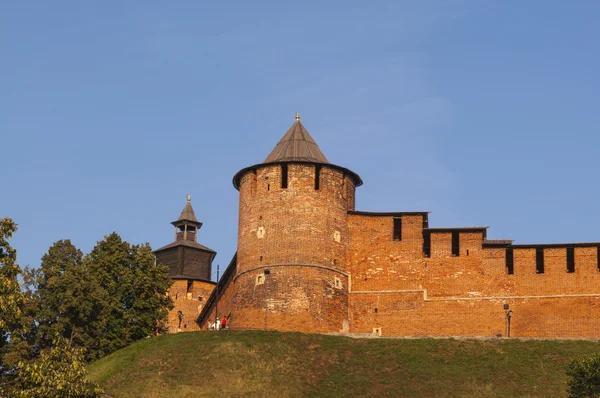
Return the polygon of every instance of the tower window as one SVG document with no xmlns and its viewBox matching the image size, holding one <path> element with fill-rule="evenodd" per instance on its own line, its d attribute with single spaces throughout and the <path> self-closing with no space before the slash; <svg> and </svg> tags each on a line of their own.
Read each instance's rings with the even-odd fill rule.
<svg viewBox="0 0 600 398">
<path fill-rule="evenodd" d="M 286 164 L 282 164 L 281 167 L 281 188 L 284 189 L 288 188 L 288 165 Z"/>
<path fill-rule="evenodd" d="M 192 299 L 193 287 L 193 282 L 192 280 L 188 280 L 187 283 L 186 299 L 190 300 Z"/>
<path fill-rule="evenodd" d="M 568 247 L 567 250 L 567 272 L 570 273 L 574 273 L 575 271 L 575 255 L 574 248 L 572 247 Z"/>
<path fill-rule="evenodd" d="M 396 240 L 402 240 L 402 218 L 393 218 L 393 239 Z"/>
<path fill-rule="evenodd" d="M 264 284 L 264 274 L 258 274 L 256 277 L 255 281 L 255 285 L 259 285 Z"/>
<path fill-rule="evenodd" d="M 431 237 L 430 233 L 424 233 L 423 236 L 423 252 L 426 258 L 427 257 L 431 257 Z"/>
<path fill-rule="evenodd" d="M 506 249 L 505 258 L 505 263 L 507 271 L 507 274 L 511 275 L 514 274 L 514 255 L 513 248 L 508 248 Z"/>
<path fill-rule="evenodd" d="M 452 255 L 455 256 L 459 256 L 460 254 L 460 235 L 458 231 L 454 231 L 453 233 L 452 231 Z"/>
<path fill-rule="evenodd" d="M 320 177 L 321 167 L 320 165 L 316 165 L 315 168 L 315 183 L 314 181 L 315 190 L 319 190 L 320 188 Z"/>
<path fill-rule="evenodd" d="M 251 193 L 253 196 L 256 192 L 257 186 L 257 177 L 256 170 L 254 170 L 252 171 L 251 180 Z"/>
<path fill-rule="evenodd" d="M 539 275 L 544 273 L 544 253 L 543 248 L 536 248 L 536 271 Z"/>
</svg>

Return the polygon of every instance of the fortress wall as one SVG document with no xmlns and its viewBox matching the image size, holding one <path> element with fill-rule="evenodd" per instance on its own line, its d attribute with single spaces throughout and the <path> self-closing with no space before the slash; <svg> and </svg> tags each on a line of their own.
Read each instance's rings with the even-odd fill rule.
<svg viewBox="0 0 600 398">
<path fill-rule="evenodd" d="M 225 269 L 218 282 L 204 306 L 202 312 L 197 318 L 197 322 L 202 330 L 208 329 L 208 322 L 214 322 L 217 318 L 220 322 L 224 316 L 228 318 L 228 326 L 231 327 L 234 322 L 233 311 L 233 305 L 236 294 L 236 287 L 234 281 L 235 276 L 237 273 L 237 252 L 233 257 L 229 264 Z"/>
<path fill-rule="evenodd" d="M 352 276 L 352 290 L 382 290 L 411 289 L 418 288 L 422 283 L 424 272 L 422 247 L 423 249 L 423 215 L 402 215 L 402 240 L 393 240 L 393 216 L 370 216 L 350 214 L 348 219 L 350 238 L 346 268 Z"/>
<path fill-rule="evenodd" d="M 234 329 L 237 323 L 239 325 L 236 318 L 233 314 L 233 308 L 236 292 L 236 287 L 234 283 L 230 283 L 225 286 L 224 291 L 219 292 L 219 298 L 215 301 L 218 301 L 217 306 L 212 306 L 210 314 L 206 319 L 206 322 L 201 323 L 201 330 L 208 330 L 208 322 L 215 322 L 215 318 L 221 321 L 224 316 L 228 318 L 228 327 Z"/>
<path fill-rule="evenodd" d="M 234 306 L 235 310 L 231 323 L 231 328 L 254 329 L 271 329 L 285 331 L 320 332 L 340 332 L 344 327 L 344 320 L 347 328 L 348 301 L 347 278 L 341 273 L 322 268 L 285 266 L 287 267 L 269 267 L 270 274 L 264 275 L 264 268 L 241 274 L 236 280 L 237 293 Z M 264 279 L 258 281 L 258 276 Z"/>
<path fill-rule="evenodd" d="M 486 248 L 481 250 L 481 255 L 483 264 L 485 264 L 485 268 L 488 275 L 495 278 L 501 278 L 507 275 L 506 258 L 506 250 L 503 246 L 498 248 Z"/>
<path fill-rule="evenodd" d="M 289 163 L 287 167 L 288 183 L 286 188 L 282 187 L 282 164 L 260 166 L 256 171 L 249 171 L 241 178 L 237 265 L 236 293 L 232 313 L 232 327 L 247 328 L 264 328 L 265 304 L 268 318 L 272 314 L 272 323 L 267 318 L 267 327 L 282 330 L 321 331 L 340 331 L 343 320 L 347 317 L 347 295 L 336 293 L 331 300 L 330 284 L 334 282 L 334 276 L 340 278 L 343 285 L 347 288 L 345 256 L 350 238 L 348 231 L 348 209 L 353 207 L 354 185 L 340 170 L 323 165 L 320 170 L 319 190 L 315 189 L 316 165 Z M 255 274 L 264 273 L 264 269 L 270 269 L 271 273 L 265 276 L 264 286 L 257 286 Z M 267 288 L 271 293 L 268 304 L 259 294 Z M 312 299 L 308 307 L 296 307 L 308 297 Z"/>
<path fill-rule="evenodd" d="M 392 240 L 393 216 L 374 216 L 350 215 L 349 220 L 351 238 L 347 268 L 351 276 L 352 291 L 410 290 L 419 289 L 427 290 L 429 298 L 461 298 L 579 294 L 589 294 L 600 293 L 600 273 L 598 269 L 597 250 L 595 246 L 575 248 L 575 272 L 567 273 L 566 247 L 544 247 L 544 273 L 536 272 L 536 248 L 514 247 L 514 275 L 508 275 L 506 265 L 506 248 L 482 248 L 483 233 L 478 231 L 459 231 L 460 256 L 452 256 L 452 234 L 448 232 L 431 232 L 431 257 L 424 257 L 422 246 L 422 227 L 421 216 L 403 216 L 402 241 Z"/>
<path fill-rule="evenodd" d="M 514 294 L 521 295 L 566 294 L 587 294 L 600 293 L 600 273 L 598 269 L 597 249 L 593 247 L 578 247 L 574 248 L 575 258 L 575 273 L 568 273 L 566 263 L 566 248 L 543 248 L 544 254 L 544 273 L 536 273 L 536 254 L 534 248 L 520 249 L 514 248 L 514 275 L 507 275 L 506 278 L 514 282 Z"/>
<path fill-rule="evenodd" d="M 259 168 L 256 172 L 248 172 L 241 178 L 238 244 L 238 273 L 260 265 L 279 264 L 306 264 L 321 265 L 340 269 L 344 269 L 344 258 L 349 239 L 347 222 L 348 198 L 347 192 L 355 189 L 347 182 L 343 183 L 344 177 L 341 171 L 323 166 L 321 170 L 320 190 L 315 190 L 315 166 L 302 164 L 288 164 L 288 188 L 281 188 L 281 165 L 270 165 Z M 339 243 L 334 237 L 335 232 L 339 232 Z"/>
<path fill-rule="evenodd" d="M 452 237 L 452 233 L 431 233 L 431 254 L 430 258 L 433 259 L 445 258 L 452 257 L 452 243 L 451 245 Z"/>
<path fill-rule="evenodd" d="M 196 320 L 206 301 L 214 289 L 215 283 L 200 281 L 192 281 L 188 290 L 188 280 L 179 279 L 173 281 L 173 285 L 169 290 L 169 295 L 173 300 L 175 307 L 169 313 L 167 319 L 169 333 L 174 333 L 178 331 L 179 324 L 178 311 L 183 312 L 183 318 L 181 324 L 181 331 L 196 331 L 200 329 L 196 322 Z"/>
<path fill-rule="evenodd" d="M 459 231 L 460 250 L 458 256 L 452 255 L 452 232 L 431 231 L 431 258 L 423 254 L 422 222 L 403 215 L 402 241 L 393 240 L 393 216 L 376 216 L 350 215 L 349 220 L 351 238 L 348 270 L 350 275 L 349 316 L 352 333 L 372 333 L 374 328 L 382 328 L 383 335 L 427 336 L 485 336 L 506 335 L 506 312 L 503 305 L 508 303 L 513 312 L 511 335 L 525 337 L 600 337 L 600 275 L 596 246 L 574 248 L 575 271 L 567 273 L 567 249 L 563 247 L 542 247 L 544 258 L 543 274 L 536 271 L 536 247 L 514 247 L 514 274 L 508 275 L 506 264 L 506 247 L 482 247 L 484 237 L 481 231 Z"/>
<path fill-rule="evenodd" d="M 351 333 L 372 333 L 374 328 L 381 328 L 382 336 L 507 336 L 507 322 L 504 304 L 509 304 L 512 313 L 510 331 L 510 337 L 579 338 L 583 337 L 600 338 L 600 297 L 587 298 L 583 297 L 495 300 L 423 301 L 423 296 L 416 293 L 374 294 L 350 294 L 349 298 Z"/>
</svg>

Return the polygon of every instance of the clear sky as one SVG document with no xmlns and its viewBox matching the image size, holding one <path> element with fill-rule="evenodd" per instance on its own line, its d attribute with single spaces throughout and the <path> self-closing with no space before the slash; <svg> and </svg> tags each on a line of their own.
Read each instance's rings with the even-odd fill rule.
<svg viewBox="0 0 600 398">
<path fill-rule="evenodd" d="M 356 191 L 358 211 L 431 211 L 430 227 L 489 225 L 488 238 L 527 243 L 600 241 L 600 188 L 598 183 L 600 59 L 600 1 L 507 1 L 227 1 L 0 1 L 0 216 L 11 216 L 21 228 L 13 240 L 21 265 L 37 266 L 51 243 L 68 237 L 86 253 L 105 235 L 115 231 L 132 243 L 150 242 L 154 249 L 173 241 L 173 226 L 190 192 L 197 217 L 204 223 L 198 241 L 218 252 L 215 263 L 225 267 L 236 250 L 238 195 L 230 180 L 239 169 L 262 161 L 293 122 L 296 111 L 329 160 L 357 172 L 366 183 Z"/>
</svg>

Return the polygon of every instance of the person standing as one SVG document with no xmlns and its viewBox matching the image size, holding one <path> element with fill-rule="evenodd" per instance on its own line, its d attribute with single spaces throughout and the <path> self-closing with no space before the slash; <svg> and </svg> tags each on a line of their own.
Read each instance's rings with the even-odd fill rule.
<svg viewBox="0 0 600 398">
<path fill-rule="evenodd" d="M 225 316 L 222 318 L 221 325 L 221 329 L 226 329 L 227 325 L 227 319 Z"/>
</svg>

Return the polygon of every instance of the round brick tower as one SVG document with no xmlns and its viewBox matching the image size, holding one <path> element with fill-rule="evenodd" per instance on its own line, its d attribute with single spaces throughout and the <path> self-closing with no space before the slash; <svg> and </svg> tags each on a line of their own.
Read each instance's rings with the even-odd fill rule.
<svg viewBox="0 0 600 398">
<path fill-rule="evenodd" d="M 233 183 L 240 193 L 237 270 L 234 282 L 236 287 L 231 322 L 232 328 L 288 330 L 310 332 L 337 332 L 347 329 L 348 299 L 348 281 L 345 258 L 349 238 L 347 216 L 349 210 L 354 210 L 355 190 L 363 182 L 357 174 L 345 168 L 330 164 L 297 116 L 295 122 L 264 162 L 243 169 L 234 176 Z"/>
</svg>

